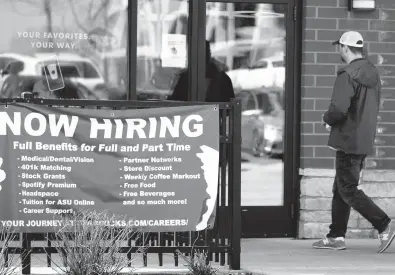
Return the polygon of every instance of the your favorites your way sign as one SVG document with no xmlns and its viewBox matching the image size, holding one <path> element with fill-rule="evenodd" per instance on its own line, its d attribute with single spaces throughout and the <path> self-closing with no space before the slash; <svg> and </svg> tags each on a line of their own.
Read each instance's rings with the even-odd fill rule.
<svg viewBox="0 0 395 275">
<path fill-rule="evenodd" d="M 217 106 L 192 106 L 148 109 L 140 110 L 103 110 L 71 108 L 58 108 L 36 105 L 14 103 L 0 106 L 0 217 L 1 225 L 14 225 L 22 232 L 49 232 L 62 224 L 61 215 L 72 214 L 82 210 L 106 211 L 126 218 L 108 226 L 121 226 L 130 225 L 145 231 L 157 232 L 170 231 L 199 231 L 213 227 L 218 186 L 219 144 L 219 118 Z"/>
</svg>

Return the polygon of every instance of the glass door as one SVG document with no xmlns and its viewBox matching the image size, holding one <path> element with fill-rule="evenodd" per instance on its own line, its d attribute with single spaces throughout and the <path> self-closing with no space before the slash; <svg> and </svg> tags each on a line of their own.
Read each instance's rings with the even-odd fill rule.
<svg viewBox="0 0 395 275">
<path fill-rule="evenodd" d="M 287 170 L 287 154 L 291 153 L 284 150 L 287 140 L 286 130 L 287 104 L 293 98 L 288 98 L 292 92 L 292 53 L 294 40 L 288 34 L 293 32 L 294 21 L 292 11 L 294 4 L 286 1 L 271 3 L 252 0 L 206 2 L 206 39 L 210 45 L 212 61 L 218 68 L 226 73 L 232 83 L 236 98 L 241 99 L 242 117 L 242 144 L 241 183 L 242 225 L 243 237 L 254 237 L 289 236 L 293 234 L 293 225 L 292 208 L 293 202 L 292 187 L 292 177 L 285 177 Z"/>
<path fill-rule="evenodd" d="M 188 0 L 132 0 L 137 2 L 137 35 L 136 42 L 137 46 L 136 55 L 136 98 L 139 100 L 165 100 L 172 92 L 174 83 L 181 71 L 187 68 L 187 57 L 188 53 L 187 44 L 189 13 L 189 6 L 190 4 Z M 189 93 L 186 89 L 185 93 Z"/>
</svg>

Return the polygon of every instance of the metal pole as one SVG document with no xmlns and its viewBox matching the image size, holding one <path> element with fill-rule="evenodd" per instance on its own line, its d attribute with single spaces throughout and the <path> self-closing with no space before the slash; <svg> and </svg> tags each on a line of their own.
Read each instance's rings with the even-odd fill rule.
<svg viewBox="0 0 395 275">
<path fill-rule="evenodd" d="M 22 267 L 22 274 L 30 274 L 31 272 L 31 242 L 30 237 L 28 233 L 22 233 L 22 249 L 21 253 Z"/>
<path fill-rule="evenodd" d="M 204 101 L 205 97 L 205 58 L 205 46 L 206 24 L 206 1 L 198 0 L 191 0 L 189 3 L 189 25 L 188 54 L 189 58 L 188 62 L 189 72 L 189 87 L 190 101 Z"/>
<path fill-rule="evenodd" d="M 233 190 L 232 194 L 231 215 L 232 220 L 231 223 L 232 230 L 231 231 L 231 248 L 232 250 L 231 255 L 230 268 L 236 270 L 240 270 L 241 239 L 241 106 L 239 101 L 233 101 L 231 121 L 232 125 L 231 124 L 232 148 L 232 154 L 230 159 L 232 172 L 231 171 L 232 177 L 231 178 Z"/>
<path fill-rule="evenodd" d="M 137 21 L 138 13 L 138 0 L 129 0 L 128 5 L 128 31 L 129 35 L 128 42 L 128 67 L 127 90 L 127 96 L 128 100 L 136 100 L 137 98 L 136 83 L 137 85 L 137 70 L 136 66 L 137 60 L 137 27 L 138 19 Z"/>
</svg>

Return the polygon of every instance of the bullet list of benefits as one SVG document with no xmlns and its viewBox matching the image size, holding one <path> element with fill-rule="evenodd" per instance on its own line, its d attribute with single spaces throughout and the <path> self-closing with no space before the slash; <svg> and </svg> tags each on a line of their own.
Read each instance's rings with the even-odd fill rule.
<svg viewBox="0 0 395 275">
<path fill-rule="evenodd" d="M 187 204 L 187 199 L 178 200 L 176 199 L 169 199 L 169 197 L 173 197 L 177 194 L 174 192 L 168 192 L 154 191 L 160 184 L 160 180 L 159 182 L 157 178 L 166 180 L 171 178 L 171 175 L 161 174 L 160 173 L 161 177 L 157 177 L 153 174 L 149 173 L 148 175 L 141 173 L 141 166 L 125 166 L 125 160 L 120 158 L 119 163 L 122 165 L 119 169 L 119 171 L 124 172 L 136 172 L 140 174 L 124 174 L 120 176 L 120 179 L 125 181 L 120 183 L 120 191 L 119 196 L 125 199 L 123 202 L 123 205 L 137 205 L 141 206 L 148 205 L 174 205 Z M 140 181 L 139 183 L 135 183 L 125 182 L 129 179 Z M 152 179 L 156 179 L 155 181 L 147 182 L 146 179 Z"/>
</svg>

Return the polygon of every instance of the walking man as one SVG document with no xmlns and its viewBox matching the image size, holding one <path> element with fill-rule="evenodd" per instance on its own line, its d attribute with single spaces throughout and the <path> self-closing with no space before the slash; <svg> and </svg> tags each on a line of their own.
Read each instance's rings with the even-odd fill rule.
<svg viewBox="0 0 395 275">
<path fill-rule="evenodd" d="M 339 45 L 341 60 L 347 65 L 338 71 L 329 108 L 323 116 L 323 124 L 330 129 L 328 144 L 332 149 L 336 150 L 336 174 L 333 188 L 332 211 L 332 223 L 329 228 L 330 230 L 325 239 L 315 242 L 312 248 L 341 250 L 346 249 L 345 238 L 351 207 L 358 212 L 378 230 L 380 243 L 378 253 L 382 253 L 389 247 L 395 236 L 395 225 L 383 210 L 378 207 L 363 191 L 358 188 L 359 178 L 366 156 L 372 154 L 376 134 L 377 120 L 380 104 L 381 83 L 377 68 L 368 60 L 363 57 L 363 48 L 364 44 L 363 37 L 357 32 L 351 31 L 343 34 L 338 41 L 333 42 L 333 45 Z"/>
</svg>

